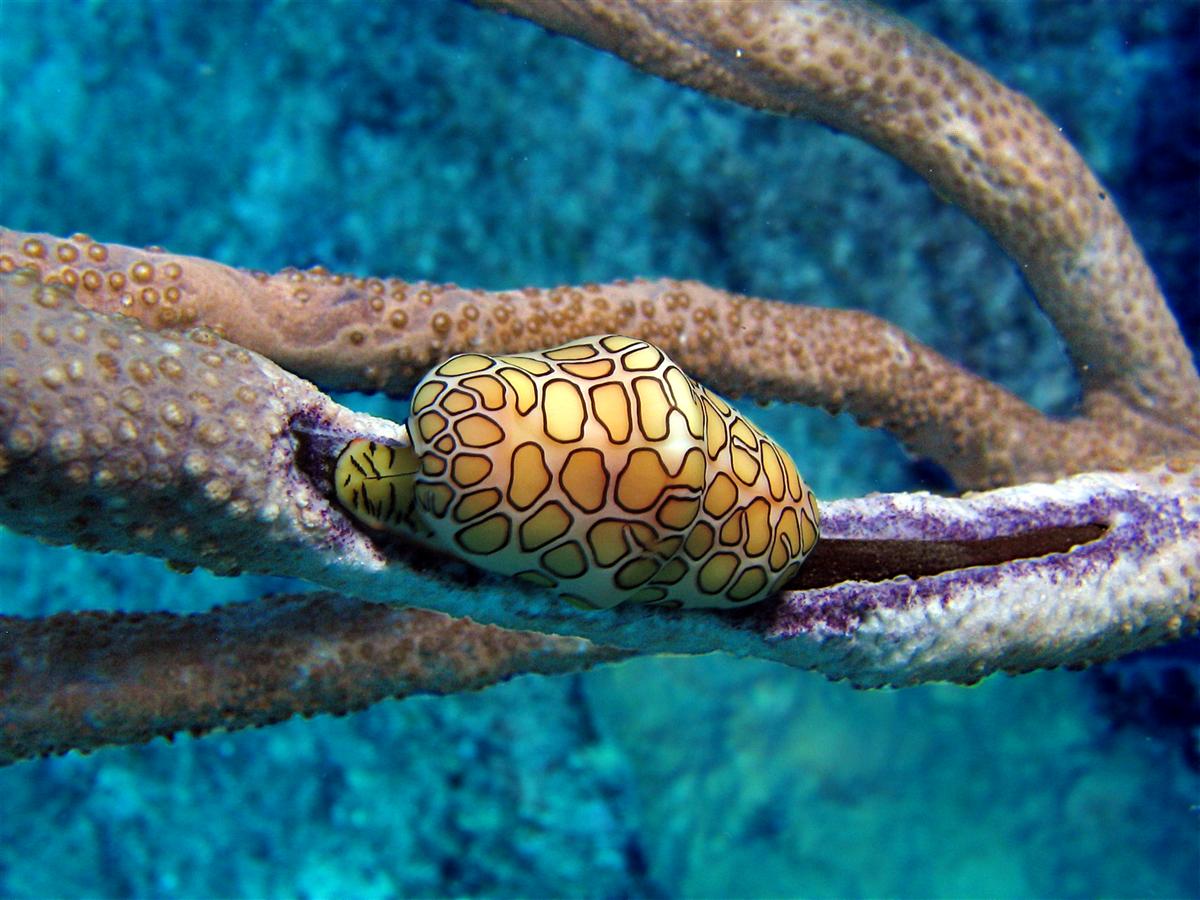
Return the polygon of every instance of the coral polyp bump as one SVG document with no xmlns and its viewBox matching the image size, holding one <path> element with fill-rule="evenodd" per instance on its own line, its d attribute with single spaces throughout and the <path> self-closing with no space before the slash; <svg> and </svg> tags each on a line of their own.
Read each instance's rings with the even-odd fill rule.
<svg viewBox="0 0 1200 900">
<path fill-rule="evenodd" d="M 790 579 L 818 541 L 819 515 L 815 498 L 800 476 L 790 456 L 721 398 L 687 376 L 662 350 L 640 339 L 604 334 L 521 355 L 460 354 L 433 368 L 416 387 L 407 424 L 411 448 L 358 437 L 341 450 L 334 473 L 337 498 L 360 525 L 427 544 L 484 568 L 556 590 L 566 601 L 588 609 L 610 608 L 624 602 L 682 607 L 739 607 L 764 599 Z"/>
</svg>

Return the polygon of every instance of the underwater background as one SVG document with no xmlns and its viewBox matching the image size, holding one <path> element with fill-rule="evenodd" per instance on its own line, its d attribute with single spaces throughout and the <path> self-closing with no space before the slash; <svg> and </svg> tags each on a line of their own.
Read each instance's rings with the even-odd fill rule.
<svg viewBox="0 0 1200 900">
<path fill-rule="evenodd" d="M 978 686 L 864 692 L 773 664 L 720 657 L 642 659 L 565 678 L 523 677 L 481 693 L 383 703 L 358 715 L 27 763 L 0 769 L 0 896 L 413 896 L 764 897 L 785 896 L 1200 896 L 1200 654 L 1195 640 L 1091 671 L 992 677 Z M 246 267 L 312 266 L 497 289 L 669 274 L 767 298 L 871 310 L 1048 411 L 1069 412 L 1076 386 L 1057 339 L 1006 258 L 981 231 L 888 156 L 819 126 L 750 112 L 644 76 L 619 61 L 525 23 L 447 2 L 0 0 L 0 222 L 10 227 L 162 247 Z M 904 1 L 892 6 L 1037 102 L 1069 135 L 1128 216 L 1194 348 L 1200 341 L 1200 10 L 1197 2 Z M 160 561 L 53 549 L 0 529 L 0 611 L 31 616 L 78 608 L 192 610 L 302 586 L 279 579 L 172 574 Z M 751 413 L 787 446 L 820 498 L 949 486 L 933 467 L 909 460 L 890 438 L 821 412 L 777 405 Z M 405 404 L 357 396 L 349 402 L 400 418 Z"/>
</svg>

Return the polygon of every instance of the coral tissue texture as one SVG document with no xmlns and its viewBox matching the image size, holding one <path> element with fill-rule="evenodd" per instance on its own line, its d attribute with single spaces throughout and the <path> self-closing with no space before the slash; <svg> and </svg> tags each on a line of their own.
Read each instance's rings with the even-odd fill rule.
<svg viewBox="0 0 1200 900">
<path fill-rule="evenodd" d="M 757 108 L 812 117 L 869 140 L 903 160 L 982 223 L 1014 257 L 1067 344 L 1085 391 L 1081 416 L 1056 421 L 942 359 L 885 322 L 857 314 L 810 310 L 667 280 L 492 293 L 307 270 L 267 275 L 163 251 L 11 231 L 0 233 L 0 277 L 6 327 L 0 351 L 0 506 L 7 526 L 48 540 L 165 557 L 180 567 L 296 575 L 350 596 L 423 605 L 513 629 L 572 635 L 640 652 L 725 652 L 776 659 L 865 685 L 906 684 L 929 679 L 975 680 L 991 671 L 1087 663 L 1178 636 L 1196 626 L 1200 379 L 1149 270 L 1109 197 L 1058 132 L 1027 102 L 913 28 L 872 7 L 814 2 L 733 4 L 513 3 L 507 7 L 623 55 L 644 69 Z M 907 522 L 912 542 L 1000 538 L 1045 526 L 1099 528 L 1099 536 L 1053 552 L 927 576 L 864 580 L 783 592 L 746 615 L 627 609 L 585 616 L 534 586 L 499 579 L 366 532 L 334 500 L 325 462 L 355 436 L 404 443 L 400 425 L 348 411 L 311 385 L 403 390 L 454 350 L 525 351 L 596 332 L 622 332 L 663 343 L 688 373 L 727 393 L 815 402 L 893 431 L 913 450 L 937 460 L 964 487 L 1018 486 L 962 498 L 916 495 L 858 500 L 829 510 L 827 536 L 884 542 Z M 578 643 L 549 643 L 564 669 L 591 663 Z M 255 664 L 250 652 L 228 662 Z"/>
<path fill-rule="evenodd" d="M 409 597 L 419 577 L 400 554 L 362 531 L 301 460 L 306 430 L 341 445 L 362 434 L 406 442 L 402 426 L 350 412 L 264 358 L 202 330 L 181 334 L 147 331 L 136 321 L 79 308 L 69 290 L 23 270 L 2 277 L 4 313 L 14 327 L 4 345 L 4 401 L 0 414 L 8 438 L 2 482 L 6 520 L 23 532 L 100 549 L 154 553 L 186 566 L 297 575 L 347 593 L 384 599 Z M 1196 476 L 1184 463 L 1174 472 L 1076 477 L 1053 487 L 1029 485 L 959 500 L 916 494 L 890 505 L 870 498 L 828 511 L 827 537 L 957 539 L 1009 534 L 1046 525 L 1099 524 L 1109 529 L 1103 538 L 1062 554 L 929 578 L 785 592 L 747 619 L 700 611 L 668 612 L 621 608 L 598 615 L 582 614 L 544 591 L 503 580 L 482 581 L 447 564 L 424 575 L 438 586 L 422 594 L 424 603 L 452 613 L 515 628 L 573 634 L 641 652 L 728 652 L 772 658 L 864 684 L 907 683 L 933 678 L 972 681 L 991 671 L 1094 661 L 1178 635 L 1196 625 Z M 200 437 L 205 411 L 219 402 L 230 427 L 180 452 L 171 437 L 186 425 Z"/>
<path fill-rule="evenodd" d="M 204 325 L 238 345 L 259 352 L 285 368 L 328 387 L 406 392 L 437 362 L 454 353 L 477 350 L 501 353 L 536 349 L 603 332 L 631 333 L 659 344 L 698 380 L 727 395 L 790 400 L 852 412 L 863 424 L 887 428 L 918 454 L 938 461 L 964 486 L 980 487 L 1051 478 L 1064 473 L 1147 464 L 1196 446 L 1191 429 L 1132 408 L 1103 393 L 1093 393 L 1092 415 L 1066 420 L 1050 419 L 1000 387 L 966 371 L 884 321 L 865 313 L 815 308 L 739 296 L 693 282 L 647 281 L 503 292 L 468 291 L 454 286 L 357 277 L 321 271 L 246 272 L 199 258 L 99 243 L 81 234 L 67 239 L 0 229 L 0 272 L 27 267 L 75 289 L 76 299 L 92 309 L 134 317 L 153 329 Z"/>
<path fill-rule="evenodd" d="M 578 3 L 550 0 L 483 0 L 483 4 L 523 15 L 619 55 L 643 69 L 751 107 L 817 120 L 865 139 L 913 168 L 943 196 L 970 212 L 1022 265 L 1024 274 L 1082 370 L 1086 391 L 1114 392 L 1131 405 L 1200 431 L 1200 404 L 1193 361 L 1142 254 L 1110 196 L 1057 128 L 1025 97 L 1004 86 L 905 21 L 869 4 L 829 2 L 657 3 L 640 0 L 594 0 Z"/>
<path fill-rule="evenodd" d="M 166 612 L 138 614 L 96 612 L 80 618 L 67 614 L 40 620 L 1 619 L 7 637 L 0 651 L 0 670 L 6 673 L 0 765 L 31 757 L 114 744 L 142 743 L 159 736 L 269 725 L 292 716 L 356 711 L 388 697 L 454 693 L 488 686 L 520 673 L 556 674 L 626 657 L 621 651 L 595 647 L 580 639 L 518 632 L 464 622 L 431 611 L 362 602 L 326 593 L 277 597 L 259 603 L 233 604 L 185 617 Z"/>
</svg>

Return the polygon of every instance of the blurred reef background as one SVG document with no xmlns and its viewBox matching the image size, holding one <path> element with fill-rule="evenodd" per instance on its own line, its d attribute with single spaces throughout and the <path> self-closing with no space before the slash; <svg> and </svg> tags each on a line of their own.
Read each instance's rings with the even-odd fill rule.
<svg viewBox="0 0 1200 900">
<path fill-rule="evenodd" d="M 385 703 L 359 715 L 16 765 L 0 771 L 0 896 L 557 896 L 620 897 L 921 896 L 1200 896 L 1200 654 L 1194 641 L 1091 672 L 995 677 L 978 686 L 863 693 L 776 665 L 718 657 L 646 659 L 563 679 L 523 678 L 476 695 Z M 1076 387 L 1056 339 L 1008 261 L 982 232 L 889 157 L 818 126 L 749 112 L 646 77 L 613 59 L 532 26 L 445 1 L 2 0 L 0 13 L 0 221 L 11 227 L 153 245 L 264 270 L 294 265 L 503 288 L 670 274 L 764 297 L 872 310 L 1048 411 L 1069 411 Z M 1200 5 L 1193 1 L 904 0 L 892 6 L 1037 102 L 1071 137 L 1130 219 L 1194 347 L 1200 339 Z M 0 532 L 0 586 L 5 612 L 32 615 L 89 607 L 190 610 L 295 586 L 278 579 L 173 575 L 157 560 L 85 555 Z M 820 498 L 948 486 L 940 473 L 844 418 L 776 404 L 755 417 L 787 445 Z M 399 418 L 404 405 L 357 397 L 351 401 Z"/>
</svg>

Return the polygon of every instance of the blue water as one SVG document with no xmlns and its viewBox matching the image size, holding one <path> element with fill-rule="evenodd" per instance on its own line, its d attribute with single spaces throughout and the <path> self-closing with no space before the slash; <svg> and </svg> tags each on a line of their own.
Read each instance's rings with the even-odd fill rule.
<svg viewBox="0 0 1200 900">
<path fill-rule="evenodd" d="M 520 679 L 477 695 L 387 703 L 355 716 L 30 763 L 0 770 L 0 896 L 850 896 L 1200 896 L 1200 789 L 1186 675 L 1197 667 L 1182 650 L 1105 674 L 1052 672 L 958 687 L 863 693 L 776 665 L 719 658 L 643 660 L 564 679 Z M 169 248 L 259 269 L 309 265 L 497 288 L 671 274 L 762 296 L 872 310 L 1049 411 L 1069 411 L 1075 386 L 1054 335 L 993 243 L 889 158 L 817 126 L 750 113 L 640 75 L 619 62 L 526 25 L 447 2 L 86 2 L 6 0 L 0 6 L 0 220 L 7 226 Z M 1200 110 L 1190 98 L 1200 80 L 1197 3 L 929 2 L 901 4 L 916 20 L 1035 99 L 1070 135 L 1127 212 L 1194 345 L 1200 335 Z M 7 611 L 28 614 L 92 607 L 196 609 L 289 586 L 283 580 L 173 575 L 159 562 L 50 549 L 0 530 L 0 591 Z M 937 483 L 937 473 L 911 461 L 887 438 L 821 413 L 775 406 L 755 416 L 787 444 L 822 498 Z"/>
</svg>

